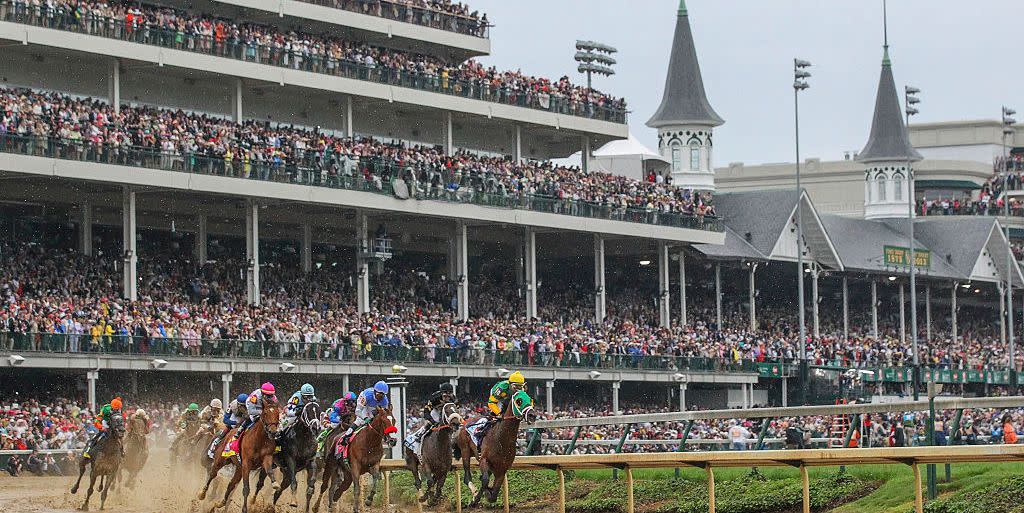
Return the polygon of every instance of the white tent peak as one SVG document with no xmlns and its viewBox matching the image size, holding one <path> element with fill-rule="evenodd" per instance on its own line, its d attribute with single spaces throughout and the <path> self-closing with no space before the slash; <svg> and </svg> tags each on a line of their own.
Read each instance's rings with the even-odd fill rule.
<svg viewBox="0 0 1024 513">
<path fill-rule="evenodd" d="M 668 160 L 646 146 L 642 143 L 630 132 L 626 139 L 612 140 L 593 152 L 593 157 L 605 157 L 620 158 L 631 157 L 646 160 L 658 160 L 668 163 Z"/>
</svg>

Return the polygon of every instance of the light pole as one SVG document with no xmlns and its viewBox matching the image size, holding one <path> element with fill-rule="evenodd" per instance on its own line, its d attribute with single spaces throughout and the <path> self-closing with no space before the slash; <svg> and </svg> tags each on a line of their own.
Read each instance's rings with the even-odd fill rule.
<svg viewBox="0 0 1024 513">
<path fill-rule="evenodd" d="M 795 220 L 797 241 L 797 261 L 799 325 L 799 347 L 801 388 L 800 389 L 800 401 L 802 405 L 807 405 L 809 386 L 808 363 L 806 350 L 807 342 L 806 337 L 804 293 L 804 271 L 802 243 L 802 189 L 800 173 L 799 126 L 799 114 L 798 101 L 800 91 L 805 90 L 810 87 L 806 80 L 812 75 L 806 70 L 812 65 L 808 61 L 794 58 L 794 102 L 796 173 L 797 203 Z"/>
<path fill-rule="evenodd" d="M 587 87 L 588 91 L 592 90 L 592 74 L 597 74 L 605 76 L 610 76 L 615 74 L 614 70 L 610 67 L 617 63 L 610 55 L 617 52 L 616 48 L 597 42 L 581 40 L 577 40 L 575 46 L 577 51 L 574 57 L 575 61 L 579 63 L 578 68 L 578 72 L 586 74 L 587 78 Z"/>
<path fill-rule="evenodd" d="M 1009 174 L 1009 156 L 1007 152 L 1007 137 L 1014 134 L 1013 125 L 1017 122 L 1012 116 L 1017 113 L 1013 109 L 1003 106 L 1001 110 L 1003 127 L 1002 140 L 1004 159 L 1004 183 L 1003 192 L 1004 214 L 1004 225 L 1007 244 L 1007 263 L 1006 292 L 1007 310 L 1008 360 L 1009 382 L 1012 386 L 1016 387 L 1015 358 L 1015 342 L 1013 306 L 1013 295 L 1012 291 L 1013 281 L 1014 257 L 1010 243 L 1008 178 Z"/>
<path fill-rule="evenodd" d="M 916 291 L 916 260 L 914 227 L 915 221 L 916 199 L 914 181 L 914 172 L 911 167 L 913 163 L 907 159 L 908 208 L 909 270 L 911 336 L 913 356 L 913 374 L 912 378 L 913 392 L 913 398 L 916 402 L 919 398 L 921 373 L 919 356 Z M 920 89 L 910 86 L 905 86 L 905 110 L 907 129 L 909 133 L 909 121 L 911 116 L 919 112 L 915 105 L 919 104 L 920 100 L 916 95 L 920 93 Z"/>
</svg>

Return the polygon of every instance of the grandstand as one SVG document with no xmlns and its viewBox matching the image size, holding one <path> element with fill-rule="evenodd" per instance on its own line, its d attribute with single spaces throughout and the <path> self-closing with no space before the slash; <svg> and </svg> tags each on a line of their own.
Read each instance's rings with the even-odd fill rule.
<svg viewBox="0 0 1024 513">
<path fill-rule="evenodd" d="M 496 380 L 521 368 L 549 415 L 584 393 L 606 397 L 610 413 L 639 401 L 651 409 L 723 408 L 789 404 L 797 399 L 830 403 L 838 397 L 888 399 L 909 393 L 914 359 L 952 394 L 983 395 L 1014 389 L 1020 364 L 1006 310 L 1004 286 L 1020 287 L 1024 278 L 996 216 L 961 215 L 960 207 L 922 206 L 914 245 L 925 256 L 917 280 L 919 305 L 907 307 L 906 223 L 912 196 L 902 175 L 917 157 L 899 111 L 890 60 L 884 60 L 869 143 L 848 171 L 870 179 L 859 211 L 820 210 L 812 192 L 754 185 L 722 187 L 712 166 L 713 129 L 725 122 L 707 99 L 685 4 L 678 11 L 661 106 L 646 123 L 658 131 L 664 175 L 625 177 L 551 161 L 628 138 L 627 100 L 560 78 L 493 69 L 473 60 L 490 52 L 487 16 L 449 2 L 239 1 L 123 3 L 64 0 L 45 4 L 0 0 L 0 175 L 0 376 L 22 382 L 57 381 L 60 394 L 87 398 L 83 405 L 116 392 L 146 397 L 180 383 L 225 399 L 270 377 L 287 388 L 307 380 L 332 394 L 397 373 L 418 393 L 446 380 L 477 397 Z M 808 339 L 800 341 L 796 305 L 798 274 L 808 281 Z M 920 311 L 919 355 L 909 348 L 908 307 Z"/>
</svg>

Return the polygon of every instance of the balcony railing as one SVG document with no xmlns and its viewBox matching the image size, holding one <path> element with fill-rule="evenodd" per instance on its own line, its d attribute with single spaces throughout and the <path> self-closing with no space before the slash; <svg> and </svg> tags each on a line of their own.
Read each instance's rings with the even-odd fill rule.
<svg viewBox="0 0 1024 513">
<path fill-rule="evenodd" d="M 468 174 L 457 177 L 445 170 L 432 169 L 427 172 L 413 171 L 381 158 L 362 157 L 357 165 L 339 166 L 320 158 L 322 153 L 313 151 L 297 152 L 295 159 L 282 162 L 244 160 L 236 153 L 233 159 L 207 154 L 169 152 L 151 148 L 98 144 L 86 141 L 62 139 L 44 136 L 26 136 L 0 133 L 0 152 L 60 159 L 274 182 L 352 190 L 395 197 L 394 183 L 401 182 L 413 197 L 421 199 L 541 212 L 563 215 L 712 231 L 721 231 L 720 220 L 716 218 L 662 212 L 655 210 L 624 208 L 544 196 L 504 192 L 484 182 L 484 178 Z M 370 169 L 370 180 L 358 170 Z"/>
<path fill-rule="evenodd" d="M 713 358 L 618 354 L 535 352 L 516 350 L 501 350 L 384 345 L 373 343 L 369 349 L 348 343 L 322 344 L 234 339 L 195 339 L 140 337 L 114 335 L 100 336 L 47 333 L 0 333 L 0 351 L 35 352 L 96 355 L 101 354 L 237 359 L 256 359 L 334 362 L 367 362 L 516 367 L 540 367 L 576 369 L 610 369 L 659 371 L 758 372 L 755 361 Z"/>
<path fill-rule="evenodd" d="M 344 58 L 336 58 L 325 51 L 321 53 L 302 50 L 286 49 L 285 45 L 265 45 L 252 41 L 236 41 L 229 37 L 204 36 L 147 24 L 136 27 L 126 24 L 124 20 L 105 17 L 88 12 L 83 17 L 60 6 L 52 10 L 43 5 L 27 7 L 25 3 L 8 0 L 0 0 L 0 20 L 160 47 L 303 71 L 395 86 L 460 97 L 624 124 L 626 120 L 626 109 L 615 106 L 598 105 L 591 102 L 573 100 L 562 95 L 513 90 L 502 83 L 494 86 L 486 79 L 466 81 L 450 78 L 448 69 L 436 73 L 416 72 L 357 62 Z"/>
<path fill-rule="evenodd" d="M 302 2 L 355 12 L 367 15 L 464 34 L 482 38 L 489 38 L 489 24 L 484 20 L 445 12 L 440 10 L 406 5 L 401 3 L 384 0 L 297 0 Z"/>
</svg>

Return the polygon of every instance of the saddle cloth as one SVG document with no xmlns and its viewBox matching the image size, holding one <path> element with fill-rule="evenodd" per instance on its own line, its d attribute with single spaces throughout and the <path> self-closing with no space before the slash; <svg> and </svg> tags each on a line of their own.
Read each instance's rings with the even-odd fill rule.
<svg viewBox="0 0 1024 513">
<path fill-rule="evenodd" d="M 466 429 L 477 448 L 480 449 L 482 440 L 483 429 L 487 424 L 489 420 L 485 417 L 480 417 L 480 418 L 473 420 L 466 424 Z"/>
<path fill-rule="evenodd" d="M 354 430 L 351 435 L 340 437 L 337 440 L 335 444 L 335 456 L 347 459 L 348 457 L 349 442 L 361 431 L 367 426 L 363 425 Z"/>
</svg>

